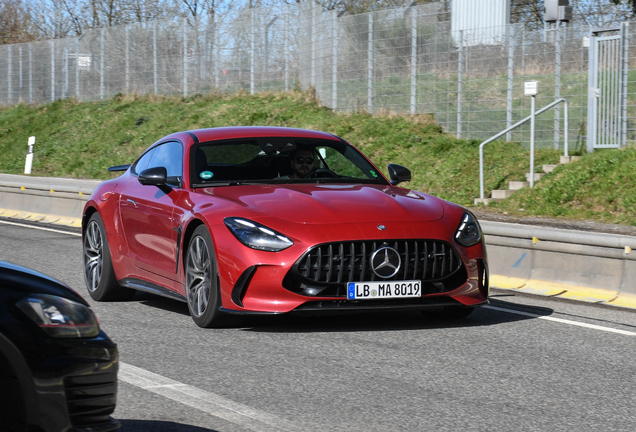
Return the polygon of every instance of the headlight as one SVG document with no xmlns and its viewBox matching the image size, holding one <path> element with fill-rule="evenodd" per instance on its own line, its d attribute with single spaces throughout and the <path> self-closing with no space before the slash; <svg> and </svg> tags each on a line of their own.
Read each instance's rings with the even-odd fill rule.
<svg viewBox="0 0 636 432">
<path fill-rule="evenodd" d="M 455 240 L 462 245 L 466 247 L 469 247 L 479 243 L 482 239 L 482 233 L 479 225 L 474 217 L 469 213 L 464 213 L 460 224 L 455 235 Z"/>
<path fill-rule="evenodd" d="M 17 302 L 17 306 L 44 331 L 52 337 L 61 338 L 71 338 L 96 337 L 99 333 L 99 328 L 97 320 L 92 310 L 86 306 L 77 302 L 61 297 L 45 294 L 33 294 Z"/>
<path fill-rule="evenodd" d="M 229 217 L 224 219 L 225 224 L 239 241 L 243 244 L 251 248 L 259 250 L 276 252 L 281 251 L 293 245 L 292 241 L 286 237 L 258 223 L 245 219 Z"/>
</svg>

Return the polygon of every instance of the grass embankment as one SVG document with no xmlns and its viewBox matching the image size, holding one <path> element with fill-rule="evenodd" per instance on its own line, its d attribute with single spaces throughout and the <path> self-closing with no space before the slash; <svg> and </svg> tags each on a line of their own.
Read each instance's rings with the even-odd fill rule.
<svg viewBox="0 0 636 432">
<path fill-rule="evenodd" d="M 469 207 L 479 195 L 479 141 L 459 140 L 444 134 L 430 116 L 372 115 L 364 113 L 341 114 L 321 106 L 309 91 L 251 95 L 245 93 L 186 98 L 149 96 L 127 96 L 94 103 L 79 103 L 69 100 L 38 106 L 21 105 L 0 109 L 0 173 L 23 173 L 28 136 L 37 136 L 32 175 L 103 179 L 110 177 L 106 167 L 130 162 L 154 141 L 172 132 L 190 129 L 235 125 L 273 125 L 323 130 L 339 135 L 355 145 L 386 173 L 387 163 L 403 164 L 413 171 L 413 180 L 408 186 Z M 489 206 L 488 210 L 516 215 L 528 215 L 585 219 L 629 225 L 636 224 L 636 149 L 629 148 L 622 150 L 608 150 L 587 154 L 577 163 L 558 167 L 553 174 L 537 182 L 534 189 L 519 191 L 510 199 Z M 497 142 L 487 146 L 485 152 L 485 177 L 487 194 L 494 189 L 505 189 L 509 180 L 524 180 L 529 166 L 529 152 L 519 144 Z M 543 164 L 558 163 L 560 153 L 550 149 L 542 149 L 536 152 L 535 163 L 538 172 Z"/>
</svg>

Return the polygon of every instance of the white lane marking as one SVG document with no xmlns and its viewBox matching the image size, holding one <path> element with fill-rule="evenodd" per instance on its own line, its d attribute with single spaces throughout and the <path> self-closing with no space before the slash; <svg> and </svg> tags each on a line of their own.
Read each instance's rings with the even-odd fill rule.
<svg viewBox="0 0 636 432">
<path fill-rule="evenodd" d="M 297 425 L 275 416 L 225 398 L 214 393 L 208 392 L 189 385 L 184 384 L 126 363 L 120 362 L 118 376 L 119 380 L 157 394 L 172 400 L 186 405 L 214 416 L 255 431 L 293 431 L 302 429 Z"/>
<path fill-rule="evenodd" d="M 81 237 L 81 233 L 75 233 L 67 231 L 58 230 L 44 227 L 41 227 L 30 225 L 18 223 L 5 221 L 0 220 L 0 224 L 4 224 L 17 226 L 47 231 L 77 236 Z"/>
<path fill-rule="evenodd" d="M 544 316 L 521 311 L 514 310 L 502 308 L 497 307 L 488 305 L 490 306 L 484 306 L 484 308 L 525 316 L 542 319 L 555 322 L 577 326 L 598 330 L 626 335 L 631 336 L 636 336 L 636 332 L 633 332 L 590 324 L 574 321 L 548 316 Z"/>
</svg>

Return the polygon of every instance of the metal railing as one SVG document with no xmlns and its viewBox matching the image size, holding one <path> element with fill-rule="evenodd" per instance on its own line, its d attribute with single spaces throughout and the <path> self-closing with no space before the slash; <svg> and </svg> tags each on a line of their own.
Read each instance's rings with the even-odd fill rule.
<svg viewBox="0 0 636 432">
<path fill-rule="evenodd" d="M 488 139 L 482 142 L 479 147 L 480 175 L 480 199 L 485 199 L 484 172 L 484 147 L 488 144 L 494 141 L 518 127 L 529 121 L 532 123 L 531 129 L 531 143 L 530 156 L 531 160 L 530 165 L 530 178 L 534 179 L 534 120 L 536 116 L 556 106 L 563 101 L 564 105 L 564 130 L 568 132 L 568 104 L 567 99 L 563 98 L 558 99 L 549 104 L 537 111 L 534 110 L 534 96 L 530 115 L 511 126 Z M 568 134 L 564 133 L 564 156 L 568 156 Z M 531 188 L 533 185 L 533 181 L 531 181 Z"/>
</svg>

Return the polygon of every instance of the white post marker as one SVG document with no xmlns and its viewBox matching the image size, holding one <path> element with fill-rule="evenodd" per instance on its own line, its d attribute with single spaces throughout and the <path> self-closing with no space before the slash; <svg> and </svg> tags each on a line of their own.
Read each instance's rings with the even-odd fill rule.
<svg viewBox="0 0 636 432">
<path fill-rule="evenodd" d="M 33 159 L 33 149 L 35 142 L 35 138 L 36 137 L 32 136 L 28 138 L 28 152 L 26 158 L 25 169 L 24 173 L 27 174 L 31 174 L 32 163 Z"/>
<path fill-rule="evenodd" d="M 534 185 L 534 161 L 535 139 L 535 110 L 536 96 L 538 93 L 538 82 L 535 80 L 524 82 L 524 95 L 532 97 L 531 102 L 531 122 L 530 145 L 530 172 L 529 185 L 532 189 Z"/>
</svg>

